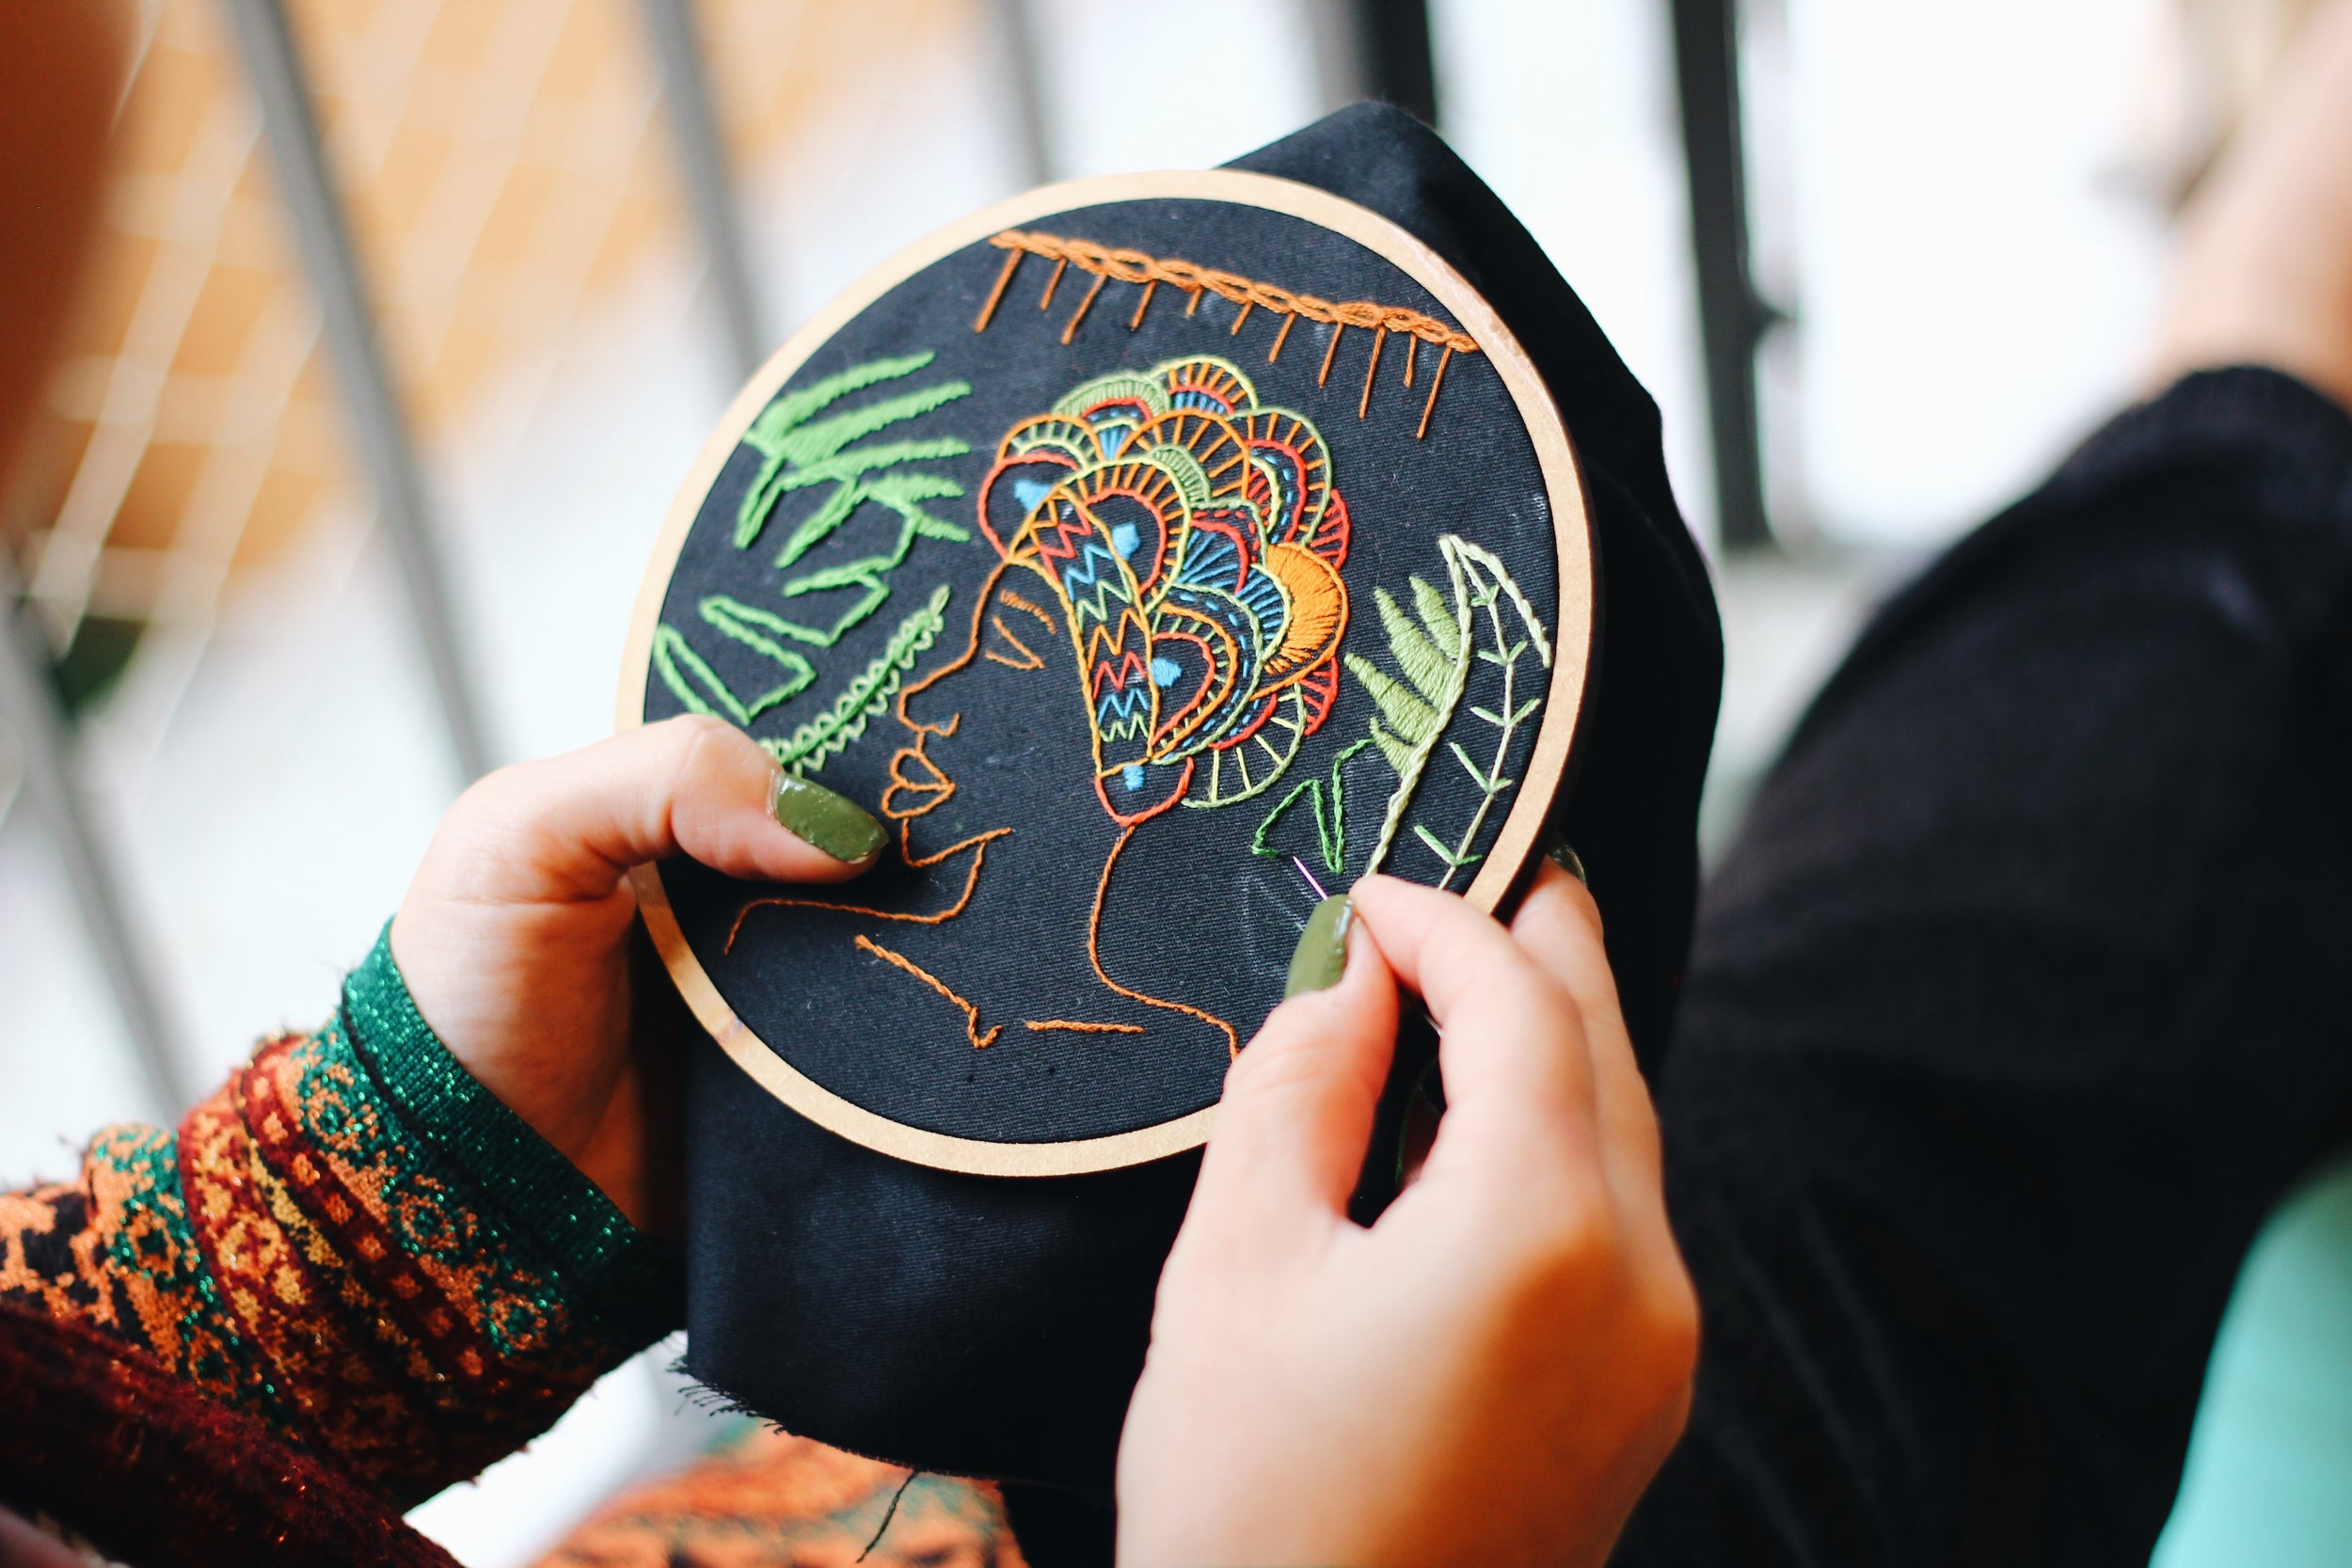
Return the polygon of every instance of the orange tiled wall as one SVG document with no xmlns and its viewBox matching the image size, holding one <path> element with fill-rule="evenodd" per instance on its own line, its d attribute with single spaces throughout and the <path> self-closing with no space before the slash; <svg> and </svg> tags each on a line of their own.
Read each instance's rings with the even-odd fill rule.
<svg viewBox="0 0 2352 1568">
<path fill-rule="evenodd" d="M 0 522 L 61 636 L 87 613 L 138 620 L 209 615 L 229 575 L 283 548 L 328 495 L 352 483 L 349 456 L 310 294 L 278 210 L 265 148 L 215 0 L 159 0 L 118 130 L 108 203 L 87 290 L 37 431 L 0 500 Z M 293 0 L 334 166 L 344 185 L 397 376 L 425 438 L 461 418 L 487 378 L 551 359 L 582 307 L 662 245 L 691 243 L 636 0 Z M 906 41 L 941 27 L 977 25 L 968 0 L 702 0 L 699 9 L 725 129 L 739 168 L 788 142 Z"/>
</svg>

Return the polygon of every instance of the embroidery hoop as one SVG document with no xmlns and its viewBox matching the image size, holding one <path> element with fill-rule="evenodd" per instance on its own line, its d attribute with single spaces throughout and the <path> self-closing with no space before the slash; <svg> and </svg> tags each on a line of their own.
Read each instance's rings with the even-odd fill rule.
<svg viewBox="0 0 2352 1568">
<path fill-rule="evenodd" d="M 796 330 L 739 392 L 685 477 L 657 539 L 632 613 L 621 667 L 615 730 L 641 727 L 657 624 L 680 552 L 712 485 L 752 423 L 807 358 L 875 301 L 926 267 L 994 234 L 1075 209 L 1138 199 L 1196 199 L 1264 209 L 1335 231 L 1381 256 L 1435 295 L 1497 369 L 1534 450 L 1552 515 L 1559 589 L 1555 658 L 1534 752 L 1498 836 L 1462 896 L 1475 908 L 1492 911 L 1521 883 L 1568 765 L 1581 721 L 1596 631 L 1593 540 L 1582 475 L 1571 439 L 1539 372 L 1494 310 L 1460 273 L 1402 227 L 1367 209 L 1310 185 L 1236 169 L 1135 173 L 1072 181 L 1024 192 L 934 232 L 883 261 Z M 826 1130 L 886 1155 L 930 1167 L 987 1176 L 1051 1178 L 1137 1165 L 1206 1143 L 1217 1114 L 1216 1104 L 1155 1125 L 1108 1136 L 1059 1142 L 993 1142 L 938 1133 L 888 1119 L 828 1089 L 793 1067 L 739 1018 L 718 990 L 680 929 L 656 866 L 632 872 L 643 918 L 674 981 L 700 1022 L 732 1061 L 776 1099 Z"/>
</svg>

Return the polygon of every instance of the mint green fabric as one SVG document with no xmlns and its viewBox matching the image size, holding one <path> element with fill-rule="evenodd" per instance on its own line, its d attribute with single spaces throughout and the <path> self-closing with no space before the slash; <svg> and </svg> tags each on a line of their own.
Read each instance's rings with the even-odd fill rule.
<svg viewBox="0 0 2352 1568">
<path fill-rule="evenodd" d="M 497 1206 L 502 1220 L 546 1253 L 564 1279 L 605 1318 L 612 1333 L 636 1346 L 660 1338 L 683 1323 L 683 1264 L 675 1250 L 637 1229 L 607 1196 L 560 1152 L 473 1078 L 453 1056 L 419 1012 L 390 951 L 389 921 L 373 950 L 344 982 L 343 1022 L 362 1064 L 386 1100 L 467 1181 Z"/>
<path fill-rule="evenodd" d="M 2272 1218 L 2249 1255 L 2216 1344 L 2176 1508 L 2152 1559 L 2152 1568 L 2333 1568 L 2352 1561 L 2352 1162 L 2325 1172 L 2290 1198 Z"/>
</svg>

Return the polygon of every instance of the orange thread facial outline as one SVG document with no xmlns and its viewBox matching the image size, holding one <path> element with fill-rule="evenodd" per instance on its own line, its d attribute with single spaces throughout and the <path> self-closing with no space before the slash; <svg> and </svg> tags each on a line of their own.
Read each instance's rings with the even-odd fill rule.
<svg viewBox="0 0 2352 1568">
<path fill-rule="evenodd" d="M 964 840 L 929 857 L 917 858 L 911 853 L 911 830 L 901 822 L 901 858 L 909 867 L 927 868 L 967 849 L 974 851 L 963 886 L 956 901 L 944 911 L 929 914 L 916 914 L 807 898 L 771 897 L 751 900 L 739 911 L 722 951 L 730 953 L 749 914 L 765 908 L 804 908 L 914 925 L 942 925 L 960 916 L 973 898 L 989 843 L 1013 833 L 1010 826 L 995 829 Z"/>
<path fill-rule="evenodd" d="M 853 939 L 857 947 L 882 959 L 916 978 L 964 1013 L 967 1037 L 974 1049 L 984 1050 L 1001 1036 L 1001 1026 L 993 1026 L 983 1036 L 978 1029 L 979 1014 L 976 1006 L 961 996 L 938 978 L 903 956 L 870 940 L 861 933 Z"/>
<path fill-rule="evenodd" d="M 996 828 L 960 841 L 930 856 L 916 856 L 912 847 L 912 820 L 934 811 L 954 796 L 958 784 L 926 754 L 930 736 L 951 737 L 960 727 L 961 714 L 950 715 L 945 721 L 929 723 L 914 720 L 906 709 L 908 700 L 947 675 L 971 664 L 979 654 L 981 621 L 993 593 L 1009 562 L 1000 562 L 985 581 L 977 599 L 966 647 L 957 658 L 901 689 L 894 707 L 898 720 L 916 736 L 914 742 L 893 752 L 890 765 L 891 782 L 881 803 L 882 816 L 900 825 L 900 860 L 911 869 L 926 869 L 969 849 L 973 854 L 964 883 L 956 900 L 945 910 L 925 915 L 804 897 L 774 896 L 748 901 L 737 915 L 722 951 L 731 952 L 746 919 L 757 909 L 805 908 L 915 925 L 939 925 L 961 916 L 974 896 L 989 843 L 1013 833 L 1012 826 Z M 907 768 L 918 763 L 928 777 L 909 777 Z M 918 804 L 900 806 L 900 795 L 915 796 Z"/>
<path fill-rule="evenodd" d="M 1059 630 L 1048 611 L 1019 594 L 1018 590 L 1008 587 L 1000 594 L 1000 598 L 1006 607 L 1023 611 L 1039 621 L 1050 635 Z"/>
<path fill-rule="evenodd" d="M 1043 659 L 1005 625 L 1000 615 L 991 615 L 991 625 L 994 630 L 1024 656 L 1023 660 L 1016 660 L 991 649 L 985 653 L 985 657 L 1003 666 L 1021 671 L 1034 671 L 1045 668 Z"/>
<path fill-rule="evenodd" d="M 1114 981 L 1104 970 L 1099 953 L 1099 929 L 1110 878 L 1123 849 L 1136 830 L 1132 822 L 1124 827 L 1106 857 L 1089 915 L 1088 934 L 1088 954 L 1095 974 L 1107 988 L 1120 994 L 1152 1006 L 1184 1014 L 1203 1022 L 1221 1031 L 1229 1042 L 1229 1055 L 1238 1055 L 1238 1036 L 1232 1025 L 1205 1010 L 1184 1003 L 1154 997 Z"/>
</svg>

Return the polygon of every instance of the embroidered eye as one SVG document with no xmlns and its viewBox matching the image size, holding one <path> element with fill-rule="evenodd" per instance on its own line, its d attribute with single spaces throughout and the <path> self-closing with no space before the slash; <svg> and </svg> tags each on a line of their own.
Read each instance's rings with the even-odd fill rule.
<svg viewBox="0 0 2352 1568">
<path fill-rule="evenodd" d="M 991 661 L 1016 670 L 1030 671 L 1044 669 L 1044 660 L 1038 649 L 1058 630 L 1049 613 L 1009 588 L 999 596 L 1002 608 L 991 614 L 985 638 L 985 657 Z"/>
</svg>

